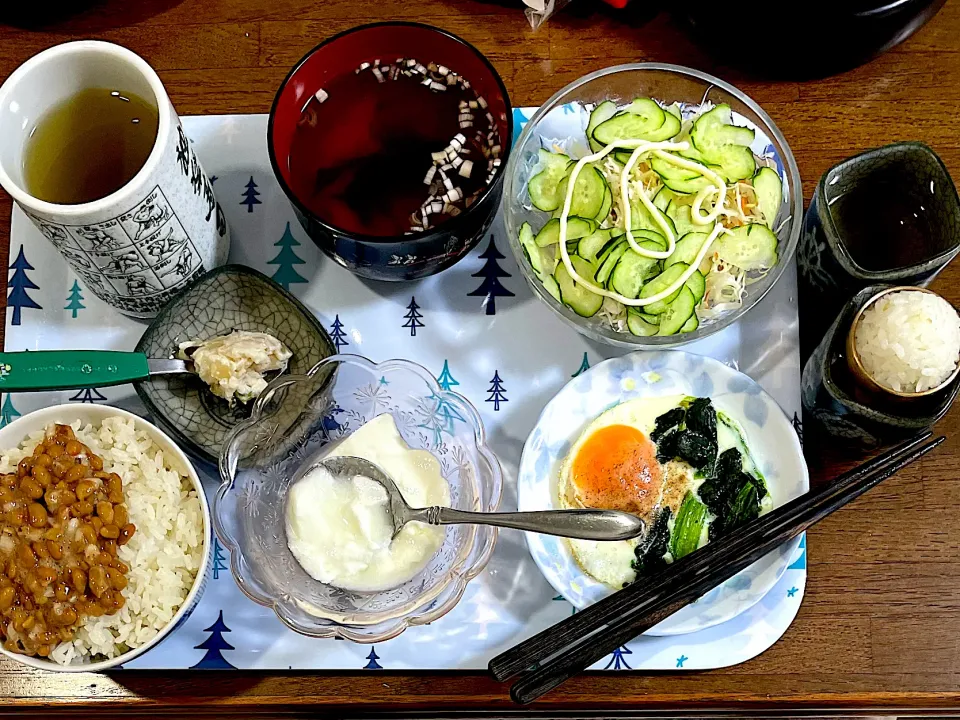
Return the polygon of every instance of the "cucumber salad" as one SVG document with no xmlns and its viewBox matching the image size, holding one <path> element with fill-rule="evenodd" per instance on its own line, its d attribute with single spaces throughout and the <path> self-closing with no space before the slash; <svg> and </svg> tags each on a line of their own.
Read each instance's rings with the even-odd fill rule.
<svg viewBox="0 0 960 720">
<path fill-rule="evenodd" d="M 651 98 L 639 98 L 623 108 L 607 100 L 592 109 L 585 135 L 591 152 L 576 160 L 558 148 L 540 150 L 537 169 L 527 186 L 533 207 L 551 215 L 538 229 L 525 222 L 519 229 L 519 240 L 537 278 L 555 299 L 585 318 L 597 316 L 616 330 L 640 336 L 666 336 L 695 331 L 703 322 L 741 306 L 747 286 L 778 264 L 778 242 L 774 224 L 782 199 L 782 182 L 772 160 L 756 156 L 751 149 L 755 130 L 732 124 L 732 110 L 727 104 L 697 107 L 692 113 L 675 103 L 665 107 Z"/>
</svg>

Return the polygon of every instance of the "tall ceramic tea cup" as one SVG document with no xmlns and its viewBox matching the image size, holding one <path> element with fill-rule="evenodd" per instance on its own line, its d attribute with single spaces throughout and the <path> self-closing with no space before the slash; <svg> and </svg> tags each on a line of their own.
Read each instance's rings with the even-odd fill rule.
<svg viewBox="0 0 960 720">
<path fill-rule="evenodd" d="M 181 126 L 180 121 L 155 71 L 138 55 L 122 47 L 105 42 L 83 41 L 61 44 L 38 54 L 19 67 L 0 87 L 0 183 L 92 292 L 120 312 L 137 317 L 152 317 L 185 285 L 206 271 L 225 263 L 229 252 L 229 230 L 210 183 Z M 158 129 L 154 145 L 142 168 L 122 187 L 103 198 L 80 204 L 55 204 L 32 196 L 24 184 L 24 156 L 30 136 L 45 112 L 85 89 L 115 89 L 136 94 L 158 109 Z"/>
</svg>

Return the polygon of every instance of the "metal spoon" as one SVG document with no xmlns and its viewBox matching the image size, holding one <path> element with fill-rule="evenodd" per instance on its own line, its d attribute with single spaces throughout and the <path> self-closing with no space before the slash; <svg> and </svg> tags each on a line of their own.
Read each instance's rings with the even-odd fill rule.
<svg viewBox="0 0 960 720">
<path fill-rule="evenodd" d="M 318 464 L 336 476 L 363 476 L 381 484 L 388 494 L 394 537 L 409 521 L 419 521 L 430 525 L 475 524 L 489 525 L 577 539 L 608 541 L 625 540 L 637 537 L 643 533 L 645 523 L 637 516 L 621 511 L 588 509 L 527 512 L 483 513 L 463 511 L 445 507 L 412 508 L 408 505 L 393 480 L 377 465 L 364 459 L 352 456 L 337 456 L 323 459 Z"/>
</svg>

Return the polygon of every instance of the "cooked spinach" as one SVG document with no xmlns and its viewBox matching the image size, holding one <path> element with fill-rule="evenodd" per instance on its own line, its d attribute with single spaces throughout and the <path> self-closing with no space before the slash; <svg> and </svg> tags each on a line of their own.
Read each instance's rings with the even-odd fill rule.
<svg viewBox="0 0 960 720">
<path fill-rule="evenodd" d="M 655 428 L 650 435 L 650 439 L 655 443 L 659 443 L 661 438 L 665 436 L 669 431 L 677 427 L 683 423 L 685 415 L 685 410 L 681 407 L 677 407 L 672 409 L 658 417 L 655 422 Z"/>
<path fill-rule="evenodd" d="M 674 428 L 668 431 L 662 436 L 657 444 L 657 460 L 661 463 L 665 463 L 673 459 L 679 455 L 678 444 L 679 440 L 684 432 Z"/>
<path fill-rule="evenodd" d="M 638 578 L 651 575 L 663 569 L 668 564 L 664 557 L 667 551 L 670 538 L 669 522 L 672 516 L 670 508 L 664 508 L 657 515 L 650 529 L 644 539 L 635 549 L 635 559 L 631 564 Z"/>
<path fill-rule="evenodd" d="M 715 436 L 711 438 L 689 429 L 680 432 L 676 442 L 676 455 L 687 462 L 697 470 L 708 475 L 712 468 L 717 455 L 717 444 Z"/>
<path fill-rule="evenodd" d="M 716 438 L 717 434 L 717 414 L 709 398 L 697 398 L 692 401 L 687 409 L 685 420 L 686 428 L 708 438 Z"/>
</svg>

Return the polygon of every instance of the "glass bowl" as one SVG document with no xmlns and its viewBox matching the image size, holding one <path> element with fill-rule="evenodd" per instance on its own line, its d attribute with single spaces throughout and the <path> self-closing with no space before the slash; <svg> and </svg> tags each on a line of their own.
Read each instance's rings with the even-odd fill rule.
<svg viewBox="0 0 960 720">
<path fill-rule="evenodd" d="M 491 513 L 499 506 L 503 480 L 498 460 L 486 444 L 483 426 L 475 408 L 460 394 L 443 390 L 425 368 L 405 360 L 391 360 L 378 364 L 356 355 L 335 355 L 320 362 L 306 375 L 283 376 L 273 381 L 255 403 L 250 418 L 237 426 L 225 444 L 220 459 L 221 484 L 214 503 L 214 529 L 231 552 L 231 570 L 241 590 L 254 601 L 274 609 L 280 619 L 294 631 L 313 637 L 338 637 L 358 642 L 378 642 L 397 636 L 408 627 L 433 622 L 457 605 L 468 582 L 483 570 L 494 549 L 497 533 L 495 528 L 467 525 L 447 526 L 444 544 L 422 572 L 403 585 L 383 592 L 351 592 L 318 582 L 305 573 L 288 549 L 284 526 L 286 493 L 298 470 L 324 453 L 327 445 L 347 436 L 375 416 L 389 412 L 409 447 L 427 450 L 437 457 L 451 490 L 451 507 Z"/>
<path fill-rule="evenodd" d="M 404 22 L 387 22 L 359 26 L 331 37 L 313 49 L 296 64 L 280 86 L 269 115 L 267 138 L 268 151 L 274 174 L 308 235 L 324 253 L 359 276 L 375 280 L 400 281 L 416 279 L 440 272 L 460 260 L 477 244 L 491 224 L 499 206 L 503 187 L 504 170 L 513 139 L 513 116 L 507 91 L 496 69 L 476 48 L 452 33 L 424 24 Z M 465 212 L 415 236 L 382 237 L 350 232 L 324 220 L 311 211 L 290 186 L 289 157 L 295 130 L 306 101 L 334 77 L 354 72 L 363 62 L 371 63 L 382 58 L 385 62 L 400 57 L 441 64 L 462 75 L 486 101 L 498 127 L 501 145 L 501 162 L 487 188 Z"/>
<path fill-rule="evenodd" d="M 802 194 L 799 173 L 792 153 L 783 136 L 771 119 L 754 101 L 732 86 L 706 73 L 670 64 L 638 63 L 614 66 L 587 75 L 560 90 L 536 112 L 523 129 L 507 165 L 503 202 L 505 223 L 510 245 L 521 271 L 535 294 L 566 322 L 584 335 L 594 340 L 632 349 L 649 347 L 660 348 L 683 345 L 714 334 L 736 321 L 758 303 L 774 285 L 795 254 L 803 219 Z M 680 102 L 688 112 L 705 102 L 730 104 L 736 124 L 746 124 L 758 131 L 752 148 L 757 155 L 767 155 L 774 159 L 783 184 L 783 200 L 774 226 L 779 238 L 778 263 L 762 278 L 748 285 L 742 307 L 710 320 L 702 320 L 698 330 L 680 335 L 640 337 L 616 331 L 596 318 L 583 318 L 553 298 L 538 280 L 518 240 L 519 227 L 526 221 L 538 228 L 550 216 L 532 207 L 526 185 L 534 173 L 539 149 L 557 144 L 581 158 L 587 151 L 585 133 L 591 106 L 608 99 L 624 104 L 639 96 L 649 96 L 666 104 Z M 572 144 L 569 131 L 578 128 L 573 139 L 581 142 Z"/>
</svg>

